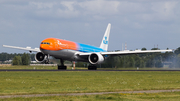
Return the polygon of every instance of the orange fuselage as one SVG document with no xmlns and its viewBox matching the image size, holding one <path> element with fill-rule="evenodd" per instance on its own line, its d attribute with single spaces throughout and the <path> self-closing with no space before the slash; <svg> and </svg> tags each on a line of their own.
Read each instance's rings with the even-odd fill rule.
<svg viewBox="0 0 180 101">
<path fill-rule="evenodd" d="M 98 47 L 88 45 L 79 43 L 77 43 L 70 41 L 60 39 L 54 38 L 48 38 L 44 40 L 43 40 L 40 45 L 40 49 L 55 51 L 64 50 L 64 49 L 75 50 L 83 52 L 104 52 L 104 50 Z"/>
</svg>

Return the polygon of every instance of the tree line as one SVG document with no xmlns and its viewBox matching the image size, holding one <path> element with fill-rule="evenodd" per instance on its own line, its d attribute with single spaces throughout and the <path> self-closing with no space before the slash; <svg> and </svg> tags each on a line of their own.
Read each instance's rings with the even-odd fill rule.
<svg viewBox="0 0 180 101">
<path fill-rule="evenodd" d="M 12 60 L 11 64 L 12 62 L 12 65 L 29 65 L 30 63 L 30 61 L 35 61 L 34 56 L 36 55 L 34 54 L 33 54 L 23 53 L 24 54 L 20 53 L 16 54 L 18 53 L 11 54 L 13 53 L 9 54 L 4 52 L 2 53 L 0 53 L 0 61 L 2 64 L 7 63 L 8 63 L 8 61 Z"/>
<path fill-rule="evenodd" d="M 178 68 L 180 67 L 180 47 L 173 52 L 157 53 L 152 53 L 138 54 L 126 55 L 122 55 L 110 56 L 109 59 L 108 57 L 104 63 L 98 65 L 99 68 L 103 67 L 104 68 L 118 68 L 137 67 L 141 68 L 148 67 L 150 68 L 155 67 L 160 68 L 166 65 L 171 68 L 175 67 Z M 82 62 L 78 62 L 76 66 L 85 67 L 87 67 L 87 63 Z M 160 50 L 157 48 L 153 48 L 150 50 Z M 142 48 L 141 50 L 146 50 L 146 48 Z"/>
<path fill-rule="evenodd" d="M 30 63 L 30 58 L 29 54 L 25 53 L 21 56 L 15 56 L 12 61 L 12 65 L 29 65 Z"/>
<path fill-rule="evenodd" d="M 173 52 L 157 53 L 135 54 L 129 55 L 121 55 L 111 56 L 107 58 L 105 62 L 97 66 L 100 68 L 101 67 L 106 68 L 119 68 L 136 67 L 141 67 L 139 68 L 148 67 L 156 67 L 160 68 L 164 66 L 164 65 L 168 65 L 170 67 L 180 67 L 180 47 Z M 12 54 L 4 53 L 0 53 L 0 59 L 1 63 L 5 63 L 5 61 L 9 60 L 13 60 L 12 63 L 14 65 L 29 65 L 30 63 L 30 61 L 35 61 L 34 56 L 36 55 L 34 54 L 23 53 L 15 54 L 17 53 Z M 87 67 L 89 64 L 82 62 L 77 62 L 76 65 L 78 67 Z M 150 50 L 158 50 L 158 48 L 153 48 Z M 146 50 L 146 48 L 142 48 L 141 50 Z"/>
</svg>

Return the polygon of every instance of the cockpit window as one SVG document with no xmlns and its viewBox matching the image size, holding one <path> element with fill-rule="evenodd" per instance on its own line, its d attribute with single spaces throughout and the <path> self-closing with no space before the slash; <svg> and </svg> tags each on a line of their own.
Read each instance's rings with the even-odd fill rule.
<svg viewBox="0 0 180 101">
<path fill-rule="evenodd" d="M 41 44 L 46 44 L 50 45 L 50 43 L 48 42 L 41 42 Z"/>
</svg>

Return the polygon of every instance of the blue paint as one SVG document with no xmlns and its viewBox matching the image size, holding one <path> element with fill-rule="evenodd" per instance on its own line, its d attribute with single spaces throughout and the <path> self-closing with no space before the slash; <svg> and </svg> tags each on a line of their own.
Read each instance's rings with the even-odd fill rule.
<svg viewBox="0 0 180 101">
<path fill-rule="evenodd" d="M 106 35 L 104 38 L 106 39 L 104 40 L 103 41 L 104 44 L 108 44 L 108 43 Z"/>
<path fill-rule="evenodd" d="M 93 46 L 79 43 L 77 43 L 78 47 L 78 51 L 83 52 L 106 52 L 106 51 L 98 47 Z"/>
</svg>

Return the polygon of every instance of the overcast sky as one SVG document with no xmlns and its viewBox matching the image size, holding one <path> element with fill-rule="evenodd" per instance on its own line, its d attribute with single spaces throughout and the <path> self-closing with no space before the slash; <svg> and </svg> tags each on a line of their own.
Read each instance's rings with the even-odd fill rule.
<svg viewBox="0 0 180 101">
<path fill-rule="evenodd" d="M 24 47 L 29 46 L 33 48 L 39 47 L 40 43 L 43 39 L 51 37 L 63 39 L 93 45 L 99 47 L 100 44 L 108 23 L 111 23 L 111 28 L 109 44 L 109 50 L 122 50 L 122 43 L 127 43 L 127 49 L 130 50 L 140 49 L 144 47 L 150 49 L 158 46 L 160 49 L 164 49 L 168 48 L 175 49 L 180 47 L 180 0 L 0 0 L 0 52 L 6 52 L 10 53 L 21 52 L 26 52 L 13 49 L 3 48 L 2 46 L 3 44 L 8 45 L 19 46 Z"/>
</svg>

